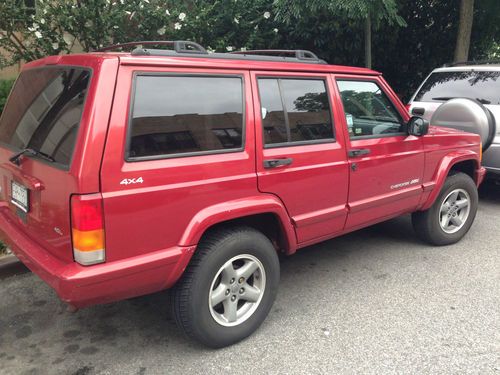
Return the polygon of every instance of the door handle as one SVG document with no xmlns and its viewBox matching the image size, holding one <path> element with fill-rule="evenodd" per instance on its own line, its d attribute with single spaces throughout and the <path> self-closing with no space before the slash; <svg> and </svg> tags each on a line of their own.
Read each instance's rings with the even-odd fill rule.
<svg viewBox="0 0 500 375">
<path fill-rule="evenodd" d="M 370 154 L 371 150 L 369 149 L 351 149 L 353 150 L 349 150 L 348 155 L 350 157 L 359 157 L 361 156 Z"/>
<path fill-rule="evenodd" d="M 270 168 L 274 168 L 282 166 L 284 166 L 292 164 L 293 160 L 292 158 L 284 158 L 280 159 L 270 159 L 264 160 L 263 165 L 264 163 L 264 168 L 268 169 Z"/>
</svg>

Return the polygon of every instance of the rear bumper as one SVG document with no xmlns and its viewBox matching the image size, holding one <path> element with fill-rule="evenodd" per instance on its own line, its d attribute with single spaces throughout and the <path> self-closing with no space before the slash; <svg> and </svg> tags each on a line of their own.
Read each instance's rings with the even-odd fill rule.
<svg viewBox="0 0 500 375">
<path fill-rule="evenodd" d="M 74 262 L 66 263 L 51 255 L 17 228 L 17 224 L 4 214 L 0 207 L 0 237 L 26 266 L 54 289 L 62 300 L 78 308 L 96 304 L 105 303 L 124 299 L 155 292 L 171 287 L 181 275 L 188 263 L 196 246 L 184 247 L 175 247 L 123 260 L 90 266 L 82 266 Z"/>
</svg>

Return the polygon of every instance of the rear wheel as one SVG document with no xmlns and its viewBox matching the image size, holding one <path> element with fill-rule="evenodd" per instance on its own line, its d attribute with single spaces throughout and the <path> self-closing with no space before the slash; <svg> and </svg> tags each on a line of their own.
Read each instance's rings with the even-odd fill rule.
<svg viewBox="0 0 500 375">
<path fill-rule="evenodd" d="M 420 212 L 413 213 L 412 218 L 413 226 L 417 235 L 425 241 L 435 245 L 446 245 L 455 243 L 461 239 L 469 230 L 474 220 L 477 211 L 478 201 L 478 195 L 477 188 L 473 180 L 469 176 L 464 173 L 457 173 L 447 178 L 440 193 L 435 202 L 428 210 Z"/>
<path fill-rule="evenodd" d="M 260 232 L 250 227 L 236 227 L 238 228 L 224 229 L 207 235 L 200 243 L 197 250 L 183 276 L 172 292 L 172 305 L 175 319 L 180 328 L 189 336 L 208 346 L 216 348 L 230 345 L 243 339 L 255 331 L 265 319 L 274 301 L 279 281 L 279 263 L 275 249 L 267 237 Z"/>
</svg>

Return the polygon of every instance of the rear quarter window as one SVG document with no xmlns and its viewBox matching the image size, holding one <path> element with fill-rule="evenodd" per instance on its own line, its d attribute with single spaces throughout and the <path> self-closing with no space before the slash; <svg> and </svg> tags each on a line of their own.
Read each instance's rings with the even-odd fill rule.
<svg viewBox="0 0 500 375">
<path fill-rule="evenodd" d="M 175 157 L 210 153 L 238 151 L 243 147 L 244 112 L 243 97 L 243 83 L 241 77 L 152 75 L 136 75 L 135 86 L 129 133 L 127 159 Z"/>
<path fill-rule="evenodd" d="M 421 102 L 443 102 L 458 97 L 475 99 L 486 105 L 496 105 L 500 104 L 500 71 L 451 71 L 447 72 L 435 72 L 430 75 L 421 88 L 415 97 L 414 101 Z"/>
</svg>

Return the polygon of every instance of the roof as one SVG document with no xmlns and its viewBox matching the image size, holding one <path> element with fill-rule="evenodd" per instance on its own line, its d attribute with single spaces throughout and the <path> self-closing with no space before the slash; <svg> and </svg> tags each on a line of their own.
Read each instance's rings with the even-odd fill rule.
<svg viewBox="0 0 500 375">
<path fill-rule="evenodd" d="M 198 68 L 210 68 L 248 70 L 289 71 L 297 72 L 351 74 L 360 75 L 381 75 L 381 73 L 367 68 L 324 64 L 317 64 L 283 61 L 266 61 L 241 59 L 237 57 L 233 59 L 230 54 L 218 54 L 212 57 L 194 55 L 162 56 L 139 56 L 124 52 L 93 52 L 89 53 L 51 56 L 28 63 L 25 68 L 43 65 L 63 64 L 71 62 L 72 65 L 79 59 L 85 60 L 94 59 L 109 59 L 118 58 L 121 65 L 137 66 L 160 67 L 168 66 L 175 67 Z M 222 59 L 218 57 L 224 55 Z"/>
<path fill-rule="evenodd" d="M 469 65 L 447 66 L 434 69 L 433 73 L 434 72 L 438 72 L 469 71 L 500 71 L 500 64 L 479 64 L 477 65 Z"/>
</svg>

